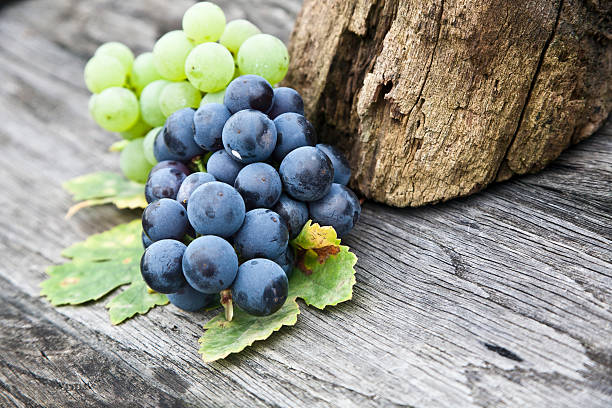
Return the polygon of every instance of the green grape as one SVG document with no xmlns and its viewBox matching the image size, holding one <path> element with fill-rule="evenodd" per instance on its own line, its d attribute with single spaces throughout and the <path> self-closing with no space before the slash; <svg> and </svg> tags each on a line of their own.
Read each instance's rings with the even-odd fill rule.
<svg viewBox="0 0 612 408">
<path fill-rule="evenodd" d="M 141 54 L 134 60 L 130 82 L 136 91 L 137 95 L 140 95 L 144 87 L 155 80 L 163 79 L 155 67 L 153 60 L 153 55 L 150 51 L 145 53 Z"/>
<path fill-rule="evenodd" d="M 266 34 L 257 34 L 248 38 L 241 46 L 237 55 L 239 69 L 242 74 L 253 74 L 263 76 L 269 83 L 274 85 L 282 80 L 288 71 L 289 57 L 287 49 L 283 42 L 274 36 Z"/>
<path fill-rule="evenodd" d="M 186 78 L 184 70 L 185 62 L 186 58 L 193 48 L 193 45 L 181 30 L 176 30 L 164 34 L 155 44 L 153 50 L 153 59 L 155 67 L 161 76 L 165 79 L 176 81 L 182 80 Z"/>
<path fill-rule="evenodd" d="M 125 69 L 121 63 L 115 57 L 104 55 L 96 55 L 87 62 L 84 71 L 84 78 L 88 89 L 93 93 L 99 93 L 105 89 L 117 86 L 123 86 L 125 83 L 127 74 Z"/>
<path fill-rule="evenodd" d="M 185 61 L 185 70 L 188 79 L 192 85 L 204 92 L 216 92 L 224 89 L 233 77 L 235 68 L 232 54 L 223 46 L 217 43 L 208 42 L 199 45 L 194 48 Z"/>
<path fill-rule="evenodd" d="M 240 71 L 239 66 L 238 68 L 237 54 L 233 54 L 235 68 L 234 70 L 234 74 L 232 80 L 238 77 L 239 76 L 243 75 Z"/>
<path fill-rule="evenodd" d="M 139 106 L 138 101 L 133 92 L 125 88 L 119 87 L 112 87 L 106 89 L 96 96 L 92 109 L 93 116 L 96 122 L 104 129 L 115 132 L 122 132 L 128 130 L 137 122 L 139 115 Z"/>
<path fill-rule="evenodd" d="M 127 140 L 131 140 L 142 137 L 151 129 L 151 126 L 142 120 L 142 116 L 139 116 L 138 120 L 131 128 L 126 131 L 120 133 L 121 137 Z"/>
<path fill-rule="evenodd" d="M 159 103 L 159 98 L 162 91 L 170 82 L 165 80 L 156 80 L 145 86 L 140 96 L 140 108 L 142 117 L 145 122 L 151 126 L 162 126 L 165 121 L 165 117 L 160 108 Z"/>
<path fill-rule="evenodd" d="M 221 90 L 221 91 L 213 93 L 207 93 L 202 99 L 200 105 L 201 106 L 208 103 L 218 103 L 223 104 L 224 97 L 225 93 L 225 89 Z"/>
<path fill-rule="evenodd" d="M 209 2 L 199 2 L 190 7 L 185 13 L 183 17 L 182 24 L 183 30 L 187 36 L 197 44 L 205 42 L 214 42 L 218 40 L 224 32 L 226 20 L 222 9 L 218 6 Z"/>
<path fill-rule="evenodd" d="M 126 74 L 130 74 L 132 70 L 132 66 L 134 61 L 134 56 L 131 50 L 125 45 L 121 43 L 117 42 L 107 42 L 99 47 L 96 51 L 94 55 L 102 55 L 111 56 L 117 59 L 123 66 L 125 68 Z"/>
<path fill-rule="evenodd" d="M 93 115 L 94 110 L 95 102 L 97 95 L 98 94 L 92 94 L 89 99 L 88 104 L 88 108 L 89 112 L 93 119 L 94 113 Z"/>
<path fill-rule="evenodd" d="M 236 54 L 244 41 L 248 38 L 262 32 L 255 25 L 248 21 L 243 19 L 239 19 L 231 21 L 227 24 L 223 33 L 219 41 L 219 43 L 226 47 L 231 53 Z"/>
<path fill-rule="evenodd" d="M 128 143 L 121 152 L 120 157 L 120 167 L 125 176 L 129 179 L 138 183 L 145 183 L 148 177 L 148 175 L 153 166 L 145 157 L 144 152 L 144 138 L 137 138 Z"/>
<path fill-rule="evenodd" d="M 155 157 L 154 152 L 154 146 L 155 140 L 158 134 L 163 127 L 160 126 L 152 129 L 148 132 L 144 139 L 143 143 L 144 155 L 147 161 L 153 165 L 158 163 Z"/>
<path fill-rule="evenodd" d="M 183 108 L 189 107 L 196 108 L 199 106 L 201 99 L 201 95 L 199 91 L 186 81 L 180 82 L 173 82 L 164 87 L 159 97 L 159 107 L 166 118 L 176 111 Z"/>
</svg>

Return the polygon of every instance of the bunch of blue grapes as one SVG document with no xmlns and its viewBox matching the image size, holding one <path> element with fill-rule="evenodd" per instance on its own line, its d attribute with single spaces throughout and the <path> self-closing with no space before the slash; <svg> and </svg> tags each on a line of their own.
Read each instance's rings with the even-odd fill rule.
<svg viewBox="0 0 612 408">
<path fill-rule="evenodd" d="M 324 226 L 332 226 L 340 237 L 345 236 L 357 222 L 361 211 L 359 200 L 347 186 L 351 173 L 348 162 L 336 147 L 317 143 L 314 128 L 304 116 L 303 100 L 296 90 L 286 87 L 273 88 L 265 78 L 257 75 L 242 75 L 228 84 L 222 103 L 208 103 L 196 109 L 184 108 L 171 114 L 153 140 L 154 154 L 158 163 L 150 172 L 144 189 L 148 205 L 142 216 L 144 253 L 140 264 L 143 278 L 153 290 L 168 294 L 171 303 L 185 310 L 194 311 L 218 301 L 220 293 L 230 293 L 232 302 L 251 315 L 263 316 L 275 313 L 284 303 L 288 294 L 288 280 L 293 271 L 296 255 L 289 242 L 298 235 L 309 219 Z"/>
</svg>

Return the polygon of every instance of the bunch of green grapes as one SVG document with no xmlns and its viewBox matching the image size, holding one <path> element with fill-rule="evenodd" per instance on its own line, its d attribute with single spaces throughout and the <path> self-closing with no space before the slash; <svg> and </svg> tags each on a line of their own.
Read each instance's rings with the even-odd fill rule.
<svg viewBox="0 0 612 408">
<path fill-rule="evenodd" d="M 195 4 L 186 11 L 182 20 L 182 30 L 171 31 L 160 37 L 154 45 L 152 52 L 146 52 L 135 58 L 131 50 L 120 42 L 109 42 L 99 47 L 84 68 L 85 83 L 92 94 L 89 104 L 90 114 L 101 127 L 112 132 L 117 132 L 125 139 L 129 141 L 121 153 L 121 169 L 128 179 L 144 184 L 151 168 L 157 163 L 153 154 L 153 142 L 169 116 L 177 110 L 188 107 L 195 108 L 207 103 L 222 103 L 226 87 L 231 80 L 241 75 L 254 74 L 264 77 L 271 85 L 280 82 L 287 73 L 289 62 L 288 51 L 283 42 L 272 35 L 262 34 L 258 27 L 246 20 L 239 19 L 228 22 L 221 8 L 210 2 L 201 2 Z"/>
</svg>

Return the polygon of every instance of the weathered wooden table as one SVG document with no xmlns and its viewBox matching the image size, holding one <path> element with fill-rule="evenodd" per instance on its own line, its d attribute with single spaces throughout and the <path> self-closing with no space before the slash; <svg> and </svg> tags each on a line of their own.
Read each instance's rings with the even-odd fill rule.
<svg viewBox="0 0 612 408">
<path fill-rule="evenodd" d="M 98 129 L 87 113 L 88 94 L 81 78 L 83 64 L 100 42 L 119 39 L 139 52 L 151 47 L 159 34 L 177 26 L 189 1 L 122 1 L 35 0 L 10 4 L 0 10 L 0 335 L 0 406 L 285 406 L 298 407 L 405 406 L 428 407 L 553 406 L 612 407 L 612 127 L 610 123 L 595 136 L 567 152 L 544 172 L 494 186 L 475 196 L 425 208 L 398 210 L 366 202 L 360 224 L 346 240 L 359 258 L 354 300 L 323 311 L 304 308 L 296 327 L 284 328 L 267 341 L 220 362 L 204 365 L 195 350 L 207 313 L 187 314 L 170 305 L 116 327 L 110 326 L 104 306 L 52 308 L 38 293 L 46 265 L 62 262 L 61 249 L 88 236 L 137 217 L 139 212 L 119 211 L 109 206 L 83 210 L 67 222 L 62 217 L 72 202 L 59 183 L 75 176 L 102 169 L 118 169 L 117 155 L 105 151 L 115 137 Z M 299 6 L 298 1 L 227 1 L 218 1 L 232 18 L 247 16 L 268 31 L 286 39 Z"/>
</svg>

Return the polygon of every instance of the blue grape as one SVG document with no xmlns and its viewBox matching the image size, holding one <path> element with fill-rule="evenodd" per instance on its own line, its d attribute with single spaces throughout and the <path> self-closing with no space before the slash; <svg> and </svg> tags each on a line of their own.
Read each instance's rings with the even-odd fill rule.
<svg viewBox="0 0 612 408">
<path fill-rule="evenodd" d="M 195 156 L 203 154 L 204 152 L 201 147 L 197 145 L 194 139 L 195 130 L 194 127 L 194 110 L 191 108 L 183 108 L 171 114 L 168 118 L 162 132 L 164 138 L 164 142 L 170 153 L 175 155 L 181 160 L 188 160 Z"/>
<path fill-rule="evenodd" d="M 338 184 L 347 185 L 350 179 L 351 173 L 349 162 L 339 149 L 333 146 L 325 144 L 317 144 L 316 147 L 322 151 L 328 156 L 332 163 L 334 170 L 334 178 L 333 182 Z"/>
<path fill-rule="evenodd" d="M 237 175 L 244 166 L 245 165 L 235 160 L 224 150 L 218 150 L 211 155 L 206 164 L 206 168 L 208 173 L 213 175 L 217 180 L 232 185 L 234 185 Z"/>
<path fill-rule="evenodd" d="M 156 171 L 151 174 L 150 175 L 145 185 L 145 197 L 148 203 L 152 202 L 159 199 L 164 198 L 176 199 L 180 186 L 187 176 L 176 168 L 168 167 Z"/>
<path fill-rule="evenodd" d="M 223 127 L 222 137 L 224 148 L 234 159 L 246 164 L 260 161 L 264 161 L 273 153 L 277 140 L 277 133 L 273 122 L 264 114 L 258 111 L 249 109 L 240 111 L 231 116 Z"/>
<path fill-rule="evenodd" d="M 303 202 L 295 200 L 284 194 L 282 194 L 277 203 L 272 209 L 277 213 L 286 224 L 290 235 L 290 239 L 294 239 L 301 231 L 304 225 L 309 220 L 309 214 L 307 205 Z"/>
<path fill-rule="evenodd" d="M 245 109 L 252 109 L 260 111 L 264 113 L 268 111 L 272 106 L 274 97 L 274 91 L 270 84 L 263 77 L 256 75 L 243 75 L 232 80 L 226 89 L 224 97 L 224 103 L 232 114 Z"/>
<path fill-rule="evenodd" d="M 240 266 L 235 280 L 232 286 L 232 299 L 239 307 L 251 315 L 262 316 L 270 315 L 280 309 L 287 299 L 288 291 L 288 280 L 286 275 L 282 268 L 271 260 L 258 258 L 247 261 Z"/>
<path fill-rule="evenodd" d="M 183 257 L 182 269 L 187 282 L 195 289 L 201 292 L 211 294 L 219 292 L 230 287 L 236 276 L 238 268 L 238 259 L 232 246 L 225 239 L 212 235 L 205 235 L 192 241 L 187 248 Z"/>
<path fill-rule="evenodd" d="M 149 177 L 155 172 L 164 168 L 174 168 L 181 172 L 185 174 L 186 176 L 190 174 L 190 171 L 186 165 L 179 161 L 170 160 L 166 160 L 158 163 L 153 167 L 149 173 Z"/>
<path fill-rule="evenodd" d="M 294 267 L 295 263 L 295 258 L 294 249 L 289 245 L 284 253 L 279 257 L 273 260 L 276 263 L 282 268 L 286 275 L 289 280 L 293 272 Z"/>
<path fill-rule="evenodd" d="M 209 103 L 200 106 L 198 110 L 195 112 L 193 120 L 195 129 L 195 133 L 194 140 L 200 147 L 208 151 L 215 151 L 223 149 L 222 136 L 222 131 L 225 124 L 231 115 L 229 111 L 225 105 L 217 103 Z"/>
<path fill-rule="evenodd" d="M 145 209 L 142 216 L 142 223 L 145 234 L 153 241 L 158 241 L 164 239 L 169 239 L 182 240 L 186 233 L 188 224 L 186 212 L 183 206 L 176 201 L 168 198 L 163 198 L 149 204 Z"/>
<path fill-rule="evenodd" d="M 239 254 L 243 259 L 262 258 L 274 259 L 280 256 L 287 248 L 289 237 L 287 227 L 278 214 L 268 209 L 259 208 L 248 211 L 245 216 L 244 222 L 234 237 L 234 244 Z"/>
<path fill-rule="evenodd" d="M 186 246 L 182 243 L 176 240 L 170 239 L 163 239 L 153 243 L 146 250 L 141 258 L 140 267 L 142 276 L 144 280 L 150 288 L 160 293 L 175 293 L 187 284 L 182 269 L 182 261 Z"/>
<path fill-rule="evenodd" d="M 320 199 L 327 194 L 333 181 L 334 175 L 334 171 L 330 159 L 320 150 L 314 147 L 304 146 L 291 151 L 282 161 L 279 171 L 282 182 L 286 192 L 293 198 L 302 201 L 314 201 Z"/>
<path fill-rule="evenodd" d="M 272 156 L 274 160 L 280 163 L 287 154 L 299 147 L 306 146 L 314 146 L 316 142 L 316 134 L 312 125 L 303 115 L 291 112 L 279 115 L 274 121 L 277 132 L 277 143 Z"/>
<path fill-rule="evenodd" d="M 343 185 L 335 183 L 332 185 L 328 194 L 321 199 L 308 204 L 310 215 L 313 221 L 321 225 L 332 226 L 339 237 L 346 235 L 354 226 L 358 221 L 361 211 L 361 207 L 358 198 L 350 189 Z"/>
<path fill-rule="evenodd" d="M 271 208 L 278 200 L 282 191 L 282 186 L 280 178 L 276 170 L 271 166 L 265 163 L 254 163 L 246 166 L 241 170 L 236 178 L 234 186 L 244 199 L 246 209 L 249 210 L 255 208 Z"/>
<path fill-rule="evenodd" d="M 208 182 L 216 181 L 215 177 L 208 173 L 201 172 L 197 172 L 191 174 L 185 178 L 180 187 L 176 196 L 176 200 L 184 206 L 187 207 L 188 200 L 191 195 L 196 188 Z"/>
<path fill-rule="evenodd" d="M 144 249 L 147 249 L 153 242 L 150 238 L 146 236 L 146 235 L 143 230 L 141 234 L 141 239 L 143 246 Z"/>
<path fill-rule="evenodd" d="M 205 307 L 210 306 L 216 303 L 219 303 L 219 294 L 207 294 L 197 291 L 187 284 L 177 292 L 172 294 L 168 294 L 167 296 L 170 303 L 185 311 L 191 312 L 195 312 Z"/>
<path fill-rule="evenodd" d="M 153 146 L 153 152 L 155 157 L 158 162 L 167 161 L 179 161 L 184 159 L 180 156 L 171 152 L 166 144 L 164 135 L 165 131 L 165 126 L 160 131 L 155 138 Z"/>
<path fill-rule="evenodd" d="M 216 235 L 222 237 L 229 237 L 235 233 L 239 229 L 243 222 L 245 215 L 245 205 L 243 200 L 239 193 L 230 185 L 216 181 L 212 181 L 204 184 L 198 187 L 191 195 L 188 201 L 187 210 L 189 221 L 197 233 L 204 235 Z"/>
<path fill-rule="evenodd" d="M 270 110 L 266 113 L 272 120 L 284 113 L 293 112 L 303 115 L 304 113 L 304 105 L 301 95 L 295 90 L 288 87 L 280 87 L 274 89 L 274 101 Z"/>
</svg>

